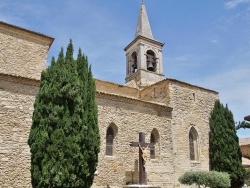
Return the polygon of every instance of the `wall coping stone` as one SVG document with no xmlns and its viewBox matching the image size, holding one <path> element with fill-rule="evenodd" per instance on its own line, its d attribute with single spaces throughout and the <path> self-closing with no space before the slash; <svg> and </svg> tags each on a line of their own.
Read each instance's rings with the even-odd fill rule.
<svg viewBox="0 0 250 188">
<path fill-rule="evenodd" d="M 3 31 L 12 33 L 23 37 L 39 41 L 48 45 L 51 46 L 54 40 L 54 38 L 43 34 L 38 32 L 33 31 L 17 26 L 1 21 L 0 22 L 0 30 L 4 30 Z"/>
<path fill-rule="evenodd" d="M 0 73 L 0 80 L 3 80 L 13 82 L 20 83 L 22 84 L 35 86 L 39 87 L 40 85 L 40 80 L 39 80 L 28 78 L 23 77 L 19 76 L 15 76 L 6 74 Z M 0 88 L 2 90 L 4 90 L 4 88 Z"/>
<path fill-rule="evenodd" d="M 163 80 L 151 85 L 148 86 L 144 89 L 149 88 L 158 84 L 162 82 L 164 82 L 169 81 L 170 83 L 173 82 L 177 82 L 177 83 L 192 87 L 201 89 L 202 90 L 203 90 L 217 94 L 219 94 L 219 92 L 209 89 L 199 86 L 191 84 L 186 82 L 171 78 L 167 78 Z"/>
<path fill-rule="evenodd" d="M 127 104 L 139 105 L 144 107 L 155 108 L 153 109 L 164 110 L 166 112 L 172 112 L 173 108 L 169 107 L 162 103 L 150 102 L 129 97 L 118 95 L 102 92 L 96 91 L 96 98 L 109 99 L 113 101 L 124 102 L 129 103 Z"/>
</svg>

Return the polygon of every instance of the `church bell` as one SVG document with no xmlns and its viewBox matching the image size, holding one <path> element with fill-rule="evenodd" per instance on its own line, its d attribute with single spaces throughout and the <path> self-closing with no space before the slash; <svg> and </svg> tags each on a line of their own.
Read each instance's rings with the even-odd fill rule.
<svg viewBox="0 0 250 188">
<path fill-rule="evenodd" d="M 152 61 L 149 61 L 148 63 L 147 70 L 152 71 L 154 71 L 154 66 Z"/>
</svg>

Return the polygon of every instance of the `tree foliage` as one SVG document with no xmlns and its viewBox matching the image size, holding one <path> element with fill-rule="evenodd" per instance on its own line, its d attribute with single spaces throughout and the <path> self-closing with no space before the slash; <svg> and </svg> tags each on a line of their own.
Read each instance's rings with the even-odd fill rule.
<svg viewBox="0 0 250 188">
<path fill-rule="evenodd" d="M 195 185 L 199 187 L 199 188 L 201 187 L 220 188 L 229 188 L 230 186 L 230 178 L 228 173 L 212 171 L 190 171 L 192 172 L 187 172 L 182 175 L 179 179 L 179 182 L 183 184 L 190 185 Z"/>
<path fill-rule="evenodd" d="M 226 172 L 230 174 L 231 184 L 231 188 L 237 188 L 242 186 L 244 182 L 245 171 L 242 165 L 242 156 L 239 145 L 239 140 L 237 136 L 232 112 L 228 108 L 228 106 L 224 107 L 219 100 L 215 102 L 213 111 L 211 112 L 210 123 L 209 145 L 210 165 L 211 170 L 222 172 Z"/>
<path fill-rule="evenodd" d="M 239 122 L 236 126 L 236 130 L 238 130 L 242 128 L 246 129 L 244 128 L 250 128 L 250 123 L 247 121 L 241 121 L 243 122 Z"/>
<path fill-rule="evenodd" d="M 244 182 L 246 185 L 250 185 L 250 170 L 248 167 L 246 170 L 246 175 L 244 181 Z"/>
<path fill-rule="evenodd" d="M 78 187 L 89 188 L 92 184 L 98 160 L 99 144 L 99 132 L 97 120 L 97 108 L 95 100 L 95 84 L 92 76 L 91 69 L 88 65 L 87 57 L 79 50 L 76 61 L 73 57 L 73 48 L 72 41 L 70 41 L 65 56 L 62 49 L 57 59 L 52 57 L 51 66 L 42 72 L 40 88 L 35 100 L 32 126 L 30 132 L 28 143 L 30 147 L 31 155 L 31 170 L 32 186 L 37 188 L 42 187 L 65 187 L 76 188 Z"/>
</svg>

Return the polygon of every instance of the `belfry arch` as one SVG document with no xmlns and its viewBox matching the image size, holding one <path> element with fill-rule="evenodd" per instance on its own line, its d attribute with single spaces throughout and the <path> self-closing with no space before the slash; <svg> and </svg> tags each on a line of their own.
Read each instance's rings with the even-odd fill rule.
<svg viewBox="0 0 250 188">
<path fill-rule="evenodd" d="M 135 52 L 133 52 L 131 56 L 131 61 L 132 73 L 135 73 L 136 72 L 138 68 L 137 53 Z"/>
<path fill-rule="evenodd" d="M 151 50 L 147 50 L 146 55 L 145 53 L 146 57 L 147 65 L 147 70 L 150 71 L 154 72 L 156 71 L 157 61 L 156 61 L 157 59 L 155 53 Z"/>
</svg>

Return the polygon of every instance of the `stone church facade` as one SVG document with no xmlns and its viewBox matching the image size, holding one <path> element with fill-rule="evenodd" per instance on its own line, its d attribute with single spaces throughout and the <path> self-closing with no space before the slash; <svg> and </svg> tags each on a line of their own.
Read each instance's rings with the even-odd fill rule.
<svg viewBox="0 0 250 188">
<path fill-rule="evenodd" d="M 145 149 L 145 167 L 147 174 L 147 184 L 162 187 L 182 187 L 177 180 L 185 171 L 196 170 L 209 170 L 209 117 L 215 101 L 218 97 L 218 93 L 214 91 L 177 80 L 166 78 L 163 74 L 163 66 L 162 51 L 164 44 L 154 39 L 151 30 L 144 3 L 141 4 L 135 39 L 125 48 L 126 58 L 126 83 L 122 85 L 96 79 L 96 99 L 98 106 L 98 119 L 101 142 L 98 166 L 92 188 L 100 188 L 107 187 L 116 188 L 138 183 L 138 149 L 129 145 L 131 141 L 138 141 L 139 132 L 144 132 L 146 136 L 146 142 L 151 143 L 155 147 Z M 40 85 L 40 72 L 45 69 L 47 53 L 54 39 L 39 33 L 5 23 L 0 21 L 0 183 L 1 187 L 31 187 L 30 178 L 30 154 L 27 142 L 32 120 L 33 104 Z"/>
</svg>

